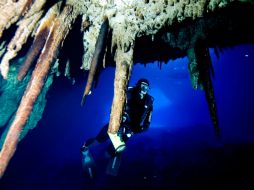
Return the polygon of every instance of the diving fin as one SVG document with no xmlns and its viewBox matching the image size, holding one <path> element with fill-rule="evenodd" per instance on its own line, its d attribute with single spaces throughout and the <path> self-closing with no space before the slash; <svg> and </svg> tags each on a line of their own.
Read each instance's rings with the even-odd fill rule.
<svg viewBox="0 0 254 190">
<path fill-rule="evenodd" d="M 95 174 L 95 166 L 96 168 L 95 162 L 88 148 L 87 149 L 82 151 L 82 164 L 83 168 L 90 178 L 91 179 L 93 179 Z"/>
<path fill-rule="evenodd" d="M 118 174 L 118 172 L 120 167 L 121 159 L 121 155 L 123 154 L 116 154 L 115 156 L 111 157 L 108 163 L 106 172 L 108 175 L 117 176 Z"/>
</svg>

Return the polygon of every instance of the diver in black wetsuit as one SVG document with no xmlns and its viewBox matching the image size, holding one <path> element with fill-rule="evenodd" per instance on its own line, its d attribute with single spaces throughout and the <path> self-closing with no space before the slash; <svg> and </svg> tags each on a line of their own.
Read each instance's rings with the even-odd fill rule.
<svg viewBox="0 0 254 190">
<path fill-rule="evenodd" d="M 127 91 L 127 96 L 121 125 L 117 134 L 122 142 L 126 142 L 133 134 L 140 133 L 148 129 L 150 125 L 152 115 L 154 98 L 148 94 L 149 89 L 150 89 L 149 85 L 149 81 L 145 79 L 141 79 L 137 82 L 135 87 L 129 87 Z M 81 148 L 82 153 L 88 151 L 88 148 L 98 143 L 102 143 L 108 140 L 109 136 L 107 132 L 108 128 L 108 124 L 106 124 L 95 138 L 91 138 L 87 140 Z M 113 162 L 113 166 L 118 160 L 118 168 L 116 169 L 112 168 L 107 170 L 107 173 L 113 175 L 117 175 L 117 171 L 119 167 L 120 163 L 120 159 L 122 150 L 118 151 L 113 147 L 111 142 L 111 144 L 108 148 L 107 152 L 111 157 L 110 161 L 108 165 L 108 169 Z"/>
</svg>

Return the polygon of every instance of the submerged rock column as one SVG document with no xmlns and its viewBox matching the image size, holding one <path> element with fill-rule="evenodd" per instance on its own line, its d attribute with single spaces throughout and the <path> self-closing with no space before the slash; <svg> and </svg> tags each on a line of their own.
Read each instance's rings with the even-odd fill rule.
<svg viewBox="0 0 254 190">
<path fill-rule="evenodd" d="M 131 48 L 128 52 L 124 53 L 122 50 L 118 50 L 117 54 L 116 55 L 116 67 L 114 83 L 114 96 L 112 105 L 111 109 L 110 120 L 109 124 L 108 133 L 116 134 L 119 129 L 122 119 L 122 115 L 126 98 L 126 92 L 129 79 L 133 62 L 132 63 L 133 53 L 133 49 Z"/>
</svg>

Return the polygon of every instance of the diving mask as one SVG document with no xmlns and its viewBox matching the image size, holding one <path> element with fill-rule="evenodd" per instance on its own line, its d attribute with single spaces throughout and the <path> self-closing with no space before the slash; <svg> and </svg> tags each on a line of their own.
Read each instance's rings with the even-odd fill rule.
<svg viewBox="0 0 254 190">
<path fill-rule="evenodd" d="M 149 90 L 149 86 L 145 83 L 142 82 L 140 86 L 140 90 L 142 94 L 147 94 Z"/>
</svg>

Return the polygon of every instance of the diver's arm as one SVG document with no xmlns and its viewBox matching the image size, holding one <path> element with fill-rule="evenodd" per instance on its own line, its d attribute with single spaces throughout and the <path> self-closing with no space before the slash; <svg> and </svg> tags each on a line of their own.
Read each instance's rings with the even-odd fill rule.
<svg viewBox="0 0 254 190">
<path fill-rule="evenodd" d="M 128 89 L 126 93 L 126 97 L 125 108 L 124 108 L 126 113 L 130 113 L 130 106 L 132 97 L 133 89 L 132 87 L 128 87 Z"/>
<path fill-rule="evenodd" d="M 153 108 L 151 105 L 151 107 L 146 115 L 146 117 L 143 123 L 143 125 L 141 125 L 141 127 L 142 131 L 143 131 L 147 130 L 150 126 L 151 121 L 152 117 Z"/>
<path fill-rule="evenodd" d="M 121 125 L 117 133 L 117 134 L 121 140 L 123 139 L 124 131 L 124 127 L 122 126 Z"/>
<path fill-rule="evenodd" d="M 143 131 L 147 130 L 150 126 L 151 120 L 152 119 L 153 107 L 154 98 L 152 96 L 148 95 L 147 102 L 146 101 L 147 110 L 146 108 L 145 112 L 143 116 L 144 116 L 144 120 L 143 118 L 142 121 L 140 125 L 141 126 L 141 130 Z"/>
</svg>

